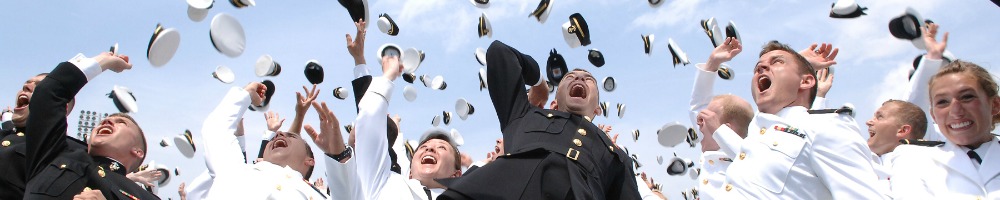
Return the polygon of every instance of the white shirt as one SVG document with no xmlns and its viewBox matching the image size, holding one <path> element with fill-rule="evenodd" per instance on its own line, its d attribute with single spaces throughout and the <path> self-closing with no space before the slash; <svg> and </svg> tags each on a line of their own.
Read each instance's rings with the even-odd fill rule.
<svg viewBox="0 0 1000 200">
<path fill-rule="evenodd" d="M 931 59 L 926 56 L 923 56 L 919 63 L 917 68 L 910 80 L 910 90 L 907 101 L 912 103 L 921 108 L 924 112 L 928 122 L 928 129 L 923 139 L 927 140 L 949 142 L 942 134 L 931 116 L 931 103 L 929 93 L 929 82 L 933 77 L 945 64 L 943 60 L 937 59 Z"/>
<path fill-rule="evenodd" d="M 983 144 L 976 150 L 982 159 L 982 166 L 977 169 L 974 165 L 974 160 L 967 155 L 968 150 L 953 143 L 947 143 L 939 147 L 928 147 L 912 145 L 900 145 L 895 151 L 899 154 L 894 163 L 890 181 L 894 198 L 899 199 L 1000 199 L 1000 143 L 995 137 L 990 141 Z"/>
<path fill-rule="evenodd" d="M 317 191 L 302 177 L 301 173 L 286 166 L 280 166 L 267 162 L 260 162 L 256 164 L 245 164 L 239 140 L 234 134 L 238 121 L 246 111 L 250 103 L 249 93 L 242 88 L 232 87 L 222 101 L 205 120 L 201 131 L 205 145 L 205 158 L 209 173 L 214 175 L 214 182 L 208 192 L 207 199 L 324 199 L 328 198 Z"/>
<path fill-rule="evenodd" d="M 883 199 L 888 198 L 880 192 L 878 180 L 870 154 L 871 150 L 860 136 L 858 128 L 852 117 L 834 114 L 808 114 L 805 107 L 796 106 L 784 108 L 776 114 L 758 113 L 750 124 L 748 135 L 743 141 L 738 154 L 726 172 L 727 178 L 723 190 L 748 199 Z"/>
<path fill-rule="evenodd" d="M 731 158 L 721 151 L 707 151 L 702 153 L 702 154 L 699 164 L 702 168 L 701 171 L 696 180 L 700 199 L 702 200 L 725 199 L 730 199 L 726 197 L 721 197 L 727 193 L 724 189 L 724 184 L 726 177 L 726 171 L 732 162 Z"/>
</svg>

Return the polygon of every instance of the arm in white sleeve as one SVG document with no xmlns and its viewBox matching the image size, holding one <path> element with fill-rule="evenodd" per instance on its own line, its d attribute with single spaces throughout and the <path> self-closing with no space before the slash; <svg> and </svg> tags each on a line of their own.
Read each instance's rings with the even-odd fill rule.
<svg viewBox="0 0 1000 200">
<path fill-rule="evenodd" d="M 877 174 L 870 156 L 871 152 L 864 140 L 860 136 L 860 132 L 856 123 L 834 122 L 819 127 L 809 147 L 813 150 L 807 157 L 809 164 L 822 183 L 828 187 L 833 199 L 888 199 L 887 194 L 883 194 L 885 185 L 879 183 Z"/>
<path fill-rule="evenodd" d="M 714 89 L 713 89 L 716 72 L 704 70 L 705 66 L 705 63 L 698 63 L 696 67 L 695 81 L 693 86 L 692 97 L 690 104 L 690 118 L 692 125 L 696 130 L 700 129 L 697 124 L 697 116 L 702 109 L 705 109 L 710 102 L 714 94 Z"/>
<path fill-rule="evenodd" d="M 103 72 L 99 64 L 95 59 L 86 57 L 82 54 L 78 54 L 72 58 L 67 61 L 78 67 L 86 76 L 88 81 L 92 80 L 94 78 Z"/>
<path fill-rule="evenodd" d="M 823 97 L 816 96 L 814 101 L 810 109 L 813 110 L 827 109 L 827 99 Z"/>
<path fill-rule="evenodd" d="M 741 143 L 743 139 L 734 131 L 726 124 L 722 124 L 714 133 L 712 137 L 717 142 L 720 147 L 720 151 L 726 154 L 727 157 L 732 158 L 736 156 L 735 152 L 741 148 Z"/>
<path fill-rule="evenodd" d="M 348 159 L 346 163 L 341 163 L 328 156 L 323 155 L 327 169 L 327 185 L 330 190 L 330 199 L 362 199 L 362 192 L 360 186 L 360 180 L 357 172 L 357 162 L 352 159 Z"/>
<path fill-rule="evenodd" d="M 378 199 L 382 189 L 387 183 L 391 174 L 390 167 L 391 162 L 388 153 L 387 129 L 385 128 L 387 124 L 388 104 L 391 98 L 393 86 L 392 82 L 388 79 L 384 77 L 373 77 L 371 84 L 363 97 L 359 103 L 359 112 L 356 120 L 356 137 L 355 156 L 351 159 L 357 162 L 358 176 L 360 178 L 362 194 L 366 197 L 373 197 L 370 199 Z"/>
<path fill-rule="evenodd" d="M 931 103 L 929 93 L 929 84 L 930 80 L 944 64 L 944 61 L 939 59 L 931 59 L 926 56 L 923 56 L 919 63 L 917 68 L 910 80 L 910 92 L 907 100 L 921 108 L 924 112 L 928 119 L 928 130 L 924 138 L 932 140 L 945 140 L 941 133 L 929 127 L 934 127 L 935 123 L 931 117 L 930 113 Z"/>
<path fill-rule="evenodd" d="M 366 64 L 359 64 L 355 66 L 354 71 L 355 79 L 358 78 L 365 76 L 370 75 L 370 74 L 366 66 Z"/>
<path fill-rule="evenodd" d="M 241 88 L 232 87 L 219 105 L 209 115 L 203 124 L 201 132 L 205 143 L 205 156 L 207 167 L 211 174 L 216 175 L 227 172 L 241 165 L 245 165 L 242 153 L 239 142 L 234 133 L 239 120 L 243 115 L 250 104 L 250 97 L 248 92 Z"/>
</svg>

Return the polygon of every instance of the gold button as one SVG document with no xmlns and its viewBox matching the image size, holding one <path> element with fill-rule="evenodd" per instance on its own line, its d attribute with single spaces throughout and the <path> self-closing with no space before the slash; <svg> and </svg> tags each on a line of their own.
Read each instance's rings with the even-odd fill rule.
<svg viewBox="0 0 1000 200">
<path fill-rule="evenodd" d="M 281 185 L 277 185 L 276 189 L 279 191 L 283 190 L 282 189 L 282 186 Z"/>
<path fill-rule="evenodd" d="M 703 179 L 702 182 L 702 184 L 708 184 L 708 180 L 707 179 Z"/>
<path fill-rule="evenodd" d="M 766 130 L 766 128 L 761 128 L 760 133 L 761 135 L 765 134 Z"/>
<path fill-rule="evenodd" d="M 609 146 L 609 150 L 613 152 L 614 151 L 614 147 L 613 146 Z"/>
<path fill-rule="evenodd" d="M 582 129 L 578 129 L 578 133 L 581 135 L 585 136 L 587 135 L 587 131 L 586 130 L 581 128 Z"/>
<path fill-rule="evenodd" d="M 745 159 L 746 155 L 744 152 L 741 152 L 739 155 L 739 159 L 741 160 Z"/>
<path fill-rule="evenodd" d="M 88 187 L 85 187 L 83 191 L 86 192 L 93 190 L 92 189 Z"/>
<path fill-rule="evenodd" d="M 584 116 L 584 120 L 585 119 L 589 122 L 593 121 L 592 120 L 589 116 Z"/>
<path fill-rule="evenodd" d="M 106 175 L 104 170 L 103 167 L 99 167 L 98 171 L 98 175 L 103 178 Z"/>
<path fill-rule="evenodd" d="M 551 113 L 547 114 L 548 119 L 549 118 L 552 118 L 554 115 Z"/>
<path fill-rule="evenodd" d="M 707 162 L 711 165 L 714 165 L 714 160 L 710 160 Z"/>
<path fill-rule="evenodd" d="M 17 132 L 17 136 L 22 137 L 24 136 L 24 133 L 23 132 L 19 132 L 18 134 Z"/>
<path fill-rule="evenodd" d="M 11 143 L 12 142 L 6 140 L 2 142 L 2 146 L 4 147 L 8 147 Z"/>
<path fill-rule="evenodd" d="M 725 187 L 725 189 L 727 192 L 732 190 L 732 186 L 731 184 L 727 184 Z"/>
<path fill-rule="evenodd" d="M 61 169 L 65 169 L 66 168 L 66 164 L 62 164 L 58 167 Z"/>
<path fill-rule="evenodd" d="M 582 146 L 582 141 L 578 139 L 574 139 L 573 142 L 575 145 L 579 147 L 580 146 Z"/>
</svg>

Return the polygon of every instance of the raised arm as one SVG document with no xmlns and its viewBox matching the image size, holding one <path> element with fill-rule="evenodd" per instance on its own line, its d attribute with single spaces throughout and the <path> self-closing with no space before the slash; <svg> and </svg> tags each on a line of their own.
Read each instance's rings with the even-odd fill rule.
<svg viewBox="0 0 1000 200">
<path fill-rule="evenodd" d="M 697 68 L 695 76 L 695 81 L 693 85 L 689 116 L 692 123 L 698 130 L 703 131 L 701 126 L 709 124 L 704 131 L 714 131 L 721 125 L 719 117 L 706 117 L 703 113 L 701 118 L 699 116 L 702 110 L 706 108 L 715 94 L 713 89 L 716 73 L 722 64 L 729 61 L 742 51 L 742 45 L 740 41 L 732 37 L 728 37 L 723 44 L 715 48 L 706 63 L 696 65 Z M 710 120 L 716 123 L 709 123 L 704 120 Z M 713 112 L 708 114 L 715 115 Z"/>
<path fill-rule="evenodd" d="M 254 82 L 243 88 L 232 87 L 216 108 L 212 111 L 204 122 L 201 131 L 205 145 L 206 152 L 205 156 L 207 168 L 211 174 L 217 175 L 222 173 L 229 172 L 225 169 L 232 169 L 245 164 L 244 160 L 239 158 L 243 155 L 238 139 L 234 134 L 237 128 L 239 121 L 250 105 L 259 105 L 264 95 L 266 88 L 263 84 Z"/>
<path fill-rule="evenodd" d="M 29 106 L 30 114 L 26 126 L 26 131 L 33 134 L 26 134 L 26 173 L 26 180 L 30 180 L 43 170 L 45 166 L 58 156 L 67 146 L 65 135 L 68 127 L 66 117 L 67 111 L 66 106 L 84 86 L 87 82 L 106 70 L 121 72 L 131 68 L 132 64 L 128 62 L 128 57 L 124 55 L 116 55 L 106 52 L 92 58 L 87 58 L 80 54 L 66 62 L 61 63 L 46 77 L 36 87 Z"/>
<path fill-rule="evenodd" d="M 302 125 L 305 116 L 308 112 L 309 108 L 321 92 L 317 87 L 318 86 L 314 84 L 311 90 L 308 90 L 306 86 L 303 86 L 304 96 L 302 93 L 296 92 L 296 98 L 295 115 L 291 124 L 288 130 L 290 132 L 301 133 Z"/>
<path fill-rule="evenodd" d="M 538 65 L 536 61 L 530 56 L 521 53 L 515 49 L 499 41 L 494 41 L 489 48 L 487 52 L 487 79 L 489 87 L 489 92 L 501 126 L 501 130 L 505 130 L 509 122 L 520 117 L 530 109 L 531 105 L 528 100 L 527 94 L 523 85 L 530 83 L 531 87 L 538 83 L 545 84 L 542 80 Z"/>
</svg>

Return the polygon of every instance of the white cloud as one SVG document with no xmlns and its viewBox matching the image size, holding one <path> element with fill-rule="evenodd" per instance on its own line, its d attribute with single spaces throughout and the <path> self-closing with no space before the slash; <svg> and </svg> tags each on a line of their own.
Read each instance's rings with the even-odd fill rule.
<svg viewBox="0 0 1000 200">
<path fill-rule="evenodd" d="M 910 85 L 908 84 L 908 79 L 909 73 L 913 68 L 911 64 L 899 64 L 888 72 L 884 79 L 876 86 L 874 92 L 873 90 L 874 97 L 873 101 L 869 101 L 875 109 L 876 108 L 880 107 L 883 102 L 891 99 L 904 100 L 909 96 Z"/>
<path fill-rule="evenodd" d="M 646 13 L 635 18 L 631 23 L 631 28 L 641 28 L 639 29 L 647 28 L 658 29 L 662 27 L 672 27 L 676 25 L 680 22 L 685 22 L 694 21 L 697 13 L 699 12 L 697 9 L 702 0 L 679 0 L 677 1 L 672 1 L 666 5 L 660 5 L 661 7 L 655 12 Z"/>
</svg>

